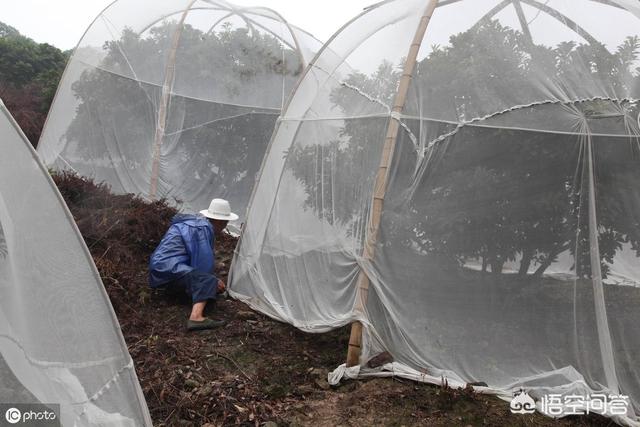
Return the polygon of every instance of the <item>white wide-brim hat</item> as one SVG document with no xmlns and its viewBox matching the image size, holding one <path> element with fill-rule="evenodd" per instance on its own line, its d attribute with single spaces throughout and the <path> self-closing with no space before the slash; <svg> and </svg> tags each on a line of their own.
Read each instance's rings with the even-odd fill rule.
<svg viewBox="0 0 640 427">
<path fill-rule="evenodd" d="M 229 221 L 233 221 L 238 220 L 239 216 L 231 212 L 230 205 L 228 201 L 223 199 L 216 199 L 218 198 L 212 200 L 208 209 L 200 211 L 200 215 L 201 214 L 206 217 L 211 219 Z"/>
</svg>

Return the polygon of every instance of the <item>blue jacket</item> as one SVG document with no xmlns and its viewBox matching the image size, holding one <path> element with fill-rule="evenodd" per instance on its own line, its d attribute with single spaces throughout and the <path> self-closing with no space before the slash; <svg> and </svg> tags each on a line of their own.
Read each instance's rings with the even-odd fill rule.
<svg viewBox="0 0 640 427">
<path fill-rule="evenodd" d="M 213 275 L 215 262 L 214 253 L 214 232 L 210 223 L 204 216 L 179 214 L 172 219 L 170 227 L 151 256 L 149 266 L 149 282 L 151 287 L 157 288 L 177 279 L 190 272 L 195 270 Z"/>
</svg>

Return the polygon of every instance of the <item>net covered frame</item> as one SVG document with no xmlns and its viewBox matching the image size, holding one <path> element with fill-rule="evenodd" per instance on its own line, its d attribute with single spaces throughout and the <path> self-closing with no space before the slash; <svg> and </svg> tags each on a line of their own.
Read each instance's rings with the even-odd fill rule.
<svg viewBox="0 0 640 427">
<path fill-rule="evenodd" d="M 193 212 L 206 208 L 213 197 L 228 198 L 243 218 L 255 177 L 282 106 L 299 75 L 322 44 L 312 36 L 287 22 L 277 11 L 262 7 L 240 7 L 223 0 L 164 0 L 147 6 L 131 0 L 116 0 L 104 9 L 87 29 L 69 61 L 47 119 L 38 148 L 45 164 L 56 169 L 67 169 L 109 184 L 115 193 L 134 193 L 150 199 L 165 198 L 178 201 L 183 211 Z"/>
<path fill-rule="evenodd" d="M 0 246 L 0 376 L 3 386 L 0 390 L 0 397 L 3 403 L 24 404 L 39 403 L 60 405 L 59 419 L 62 425 L 90 426 L 94 425 L 125 426 L 152 425 L 145 400 L 117 319 L 90 254 L 61 195 L 27 139 L 1 101 L 0 125 L 2 152 L 11 154 L 0 158 Z"/>
<path fill-rule="evenodd" d="M 471 6 L 468 0 L 379 2 L 345 25 L 313 60 L 289 102 L 271 142 L 249 210 L 247 223 L 232 267 L 231 294 L 268 315 L 311 332 L 321 332 L 353 322 L 349 353 L 356 355 L 354 367 L 342 366 L 329 378 L 336 382 L 341 376 L 398 375 L 439 384 L 445 377 L 449 384 L 489 383 L 480 389 L 508 399 L 522 386 L 538 400 L 546 393 L 627 392 L 631 400 L 628 415 L 611 414 L 618 422 L 638 424 L 637 337 L 632 331 L 637 318 L 627 314 L 638 297 L 640 259 L 628 235 L 614 250 L 604 234 L 614 230 L 608 205 L 623 204 L 617 222 L 632 224 L 639 208 L 633 180 L 606 171 L 625 155 L 612 153 L 629 143 L 628 168 L 636 161 L 640 121 L 637 107 L 640 89 L 637 54 L 626 66 L 630 74 L 593 75 L 602 64 L 587 55 L 591 45 L 601 58 L 615 57 L 627 36 L 638 36 L 639 3 L 633 1 L 583 0 L 584 11 L 567 1 L 481 1 Z M 538 185 L 550 194 L 572 193 L 574 212 L 562 214 L 575 219 L 572 237 L 545 257 L 534 247 L 535 255 L 503 248 L 504 260 L 494 255 L 495 267 L 486 254 L 486 242 L 498 240 L 484 236 L 485 249 L 453 229 L 454 218 L 499 235 L 499 230 L 477 223 L 497 214 L 497 208 L 478 208 L 450 196 L 466 186 L 447 182 L 450 177 L 492 181 L 501 195 L 495 199 L 475 188 L 464 197 L 489 205 L 493 202 L 509 203 L 503 210 L 523 222 L 516 231 L 531 239 L 523 229 L 543 222 L 525 215 L 536 210 L 533 203 L 518 209 L 504 177 L 511 173 L 490 159 L 518 161 L 526 146 L 521 143 L 510 149 L 504 143 L 528 139 L 535 148 L 528 173 L 539 180 L 553 173 L 541 165 L 560 155 L 543 143 L 554 137 L 573 154 L 554 167 L 569 167 L 574 178 L 572 191 Z M 555 352 L 543 345 L 537 353 L 530 342 L 516 358 L 519 337 L 501 341 L 468 323 L 485 321 L 503 335 L 524 329 L 525 321 L 517 315 L 540 322 L 530 328 L 555 328 L 544 316 L 556 315 L 565 338 L 538 333 L 530 340 L 551 340 L 564 350 Z M 507 70 L 500 68 L 501 56 L 515 45 L 531 81 L 515 81 L 527 90 L 506 92 Z M 480 75 L 430 66 L 429 59 L 446 65 L 447 55 L 462 62 L 480 50 L 495 62 Z M 545 54 L 554 50 L 558 60 L 561 46 L 571 58 L 569 73 L 557 62 L 544 69 Z M 366 369 L 367 360 L 387 350 L 395 361 L 377 369 Z M 495 278 L 473 278 L 475 270 L 490 276 L 494 269 L 520 287 L 515 292 Z M 446 80 L 460 75 L 478 79 L 459 92 Z M 554 202 L 546 201 L 534 184 L 520 184 L 551 212 Z M 485 343 L 484 356 L 469 356 L 473 338 Z M 505 50 L 480 39 L 493 32 L 501 35 Z M 606 34 L 607 15 L 621 20 L 610 38 Z M 547 299 L 540 297 L 532 283 L 550 292 Z M 473 151 L 473 140 L 486 146 L 487 152 Z M 465 159 L 461 146 L 482 160 Z M 412 247 L 404 247 L 398 236 L 413 240 Z M 438 315 L 452 323 L 449 329 L 436 320 Z M 417 203 L 421 196 L 433 202 L 432 207 Z M 426 248 L 416 249 L 419 230 Z M 492 310 L 506 310 L 488 323 Z M 554 303 L 570 314 L 551 312 Z M 612 296 L 624 288 L 632 297 Z M 616 194 L 605 202 L 603 188 Z M 469 310 L 468 321 L 462 320 L 461 308 Z M 626 203 L 623 194 L 615 185 L 630 191 Z M 464 17 L 462 25 L 453 23 L 452 17 Z M 465 280 L 481 289 L 463 288 Z M 516 273 L 531 277 L 518 283 Z M 455 241 L 456 265 L 450 260 Z M 536 303 L 522 300 L 538 294 Z M 438 83 L 450 92 L 437 91 Z M 486 256 L 468 254 L 484 250 Z M 387 82 L 388 91 L 378 90 Z"/>
</svg>

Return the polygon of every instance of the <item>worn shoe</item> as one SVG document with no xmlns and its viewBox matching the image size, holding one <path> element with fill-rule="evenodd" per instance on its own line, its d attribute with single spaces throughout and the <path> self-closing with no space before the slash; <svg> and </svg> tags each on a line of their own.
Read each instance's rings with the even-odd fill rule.
<svg viewBox="0 0 640 427">
<path fill-rule="evenodd" d="M 187 331 L 196 331 L 201 330 L 214 329 L 225 325 L 226 321 L 222 320 L 218 320 L 207 318 L 203 319 L 205 320 L 200 321 L 188 320 L 187 325 Z"/>
</svg>

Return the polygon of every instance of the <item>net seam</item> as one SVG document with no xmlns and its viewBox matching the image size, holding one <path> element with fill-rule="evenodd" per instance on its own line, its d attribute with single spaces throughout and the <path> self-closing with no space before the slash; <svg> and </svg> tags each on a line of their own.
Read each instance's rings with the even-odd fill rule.
<svg viewBox="0 0 640 427">
<path fill-rule="evenodd" d="M 98 366 L 112 361 L 124 359 L 122 356 L 114 356 L 89 362 L 54 362 L 38 360 L 30 356 L 24 346 L 16 339 L 6 334 L 0 334 L 0 338 L 6 339 L 12 342 L 23 352 L 26 359 L 30 363 L 37 366 L 47 368 L 57 367 L 62 368 L 84 368 Z"/>
<path fill-rule="evenodd" d="M 244 108 L 256 108 L 266 110 L 271 110 L 278 113 L 282 110 L 276 107 L 266 107 L 224 102 L 187 95 L 182 94 L 171 91 L 168 93 L 173 96 L 205 102 Z M 155 83 L 135 77 L 128 76 L 82 60 L 80 59 L 76 59 L 77 62 L 83 65 L 100 71 L 127 79 L 136 82 L 159 88 L 163 88 L 163 84 Z"/>
</svg>

